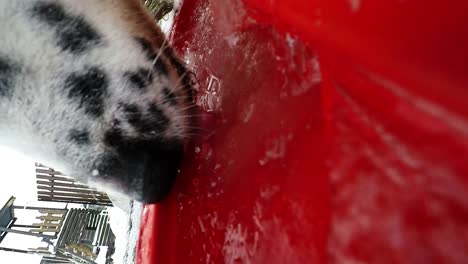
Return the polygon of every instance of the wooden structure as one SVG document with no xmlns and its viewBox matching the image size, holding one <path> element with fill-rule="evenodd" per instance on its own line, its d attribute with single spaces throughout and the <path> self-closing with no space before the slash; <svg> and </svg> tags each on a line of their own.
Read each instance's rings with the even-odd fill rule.
<svg viewBox="0 0 468 264">
<path fill-rule="evenodd" d="M 105 246 L 112 248 L 114 244 L 115 238 L 110 228 L 109 221 L 109 217 L 106 210 L 98 210 L 79 208 L 68 209 L 66 208 L 49 208 L 25 206 L 14 206 L 15 197 L 11 197 L 0 212 L 0 244 L 8 233 L 13 233 L 37 237 L 41 238 L 48 245 L 45 247 L 22 249 L 17 249 L 2 247 L 0 249 L 6 251 L 29 254 L 37 254 L 43 256 L 43 263 L 78 263 L 93 264 L 101 247 Z M 39 221 L 30 225 L 23 225 L 16 224 L 15 210 L 35 210 L 40 214 L 35 218 Z"/>
<path fill-rule="evenodd" d="M 64 175 L 60 172 L 45 166 L 39 163 L 36 163 L 36 180 L 38 192 L 38 200 L 42 201 L 63 202 L 67 203 L 90 204 L 109 206 L 113 206 L 108 196 L 104 193 L 100 192 L 83 184 L 77 183 L 72 177 Z"/>
<path fill-rule="evenodd" d="M 36 217 L 41 222 L 32 224 L 31 231 L 37 233 L 54 233 L 55 237 L 60 231 L 64 221 L 67 213 L 67 209 L 39 209 L 40 216 Z"/>
<path fill-rule="evenodd" d="M 115 237 L 112 232 L 108 223 L 109 219 L 106 211 L 86 209 L 69 209 L 65 223 L 62 228 L 62 231 L 54 244 L 56 251 L 54 254 L 48 254 L 48 248 L 29 249 L 36 252 L 40 252 L 44 255 L 43 259 L 43 263 L 88 263 L 92 264 L 96 258 L 100 248 L 104 246 L 113 247 Z"/>
<path fill-rule="evenodd" d="M 15 202 L 15 197 L 11 197 L 2 208 L 0 211 L 0 243 L 1 243 L 7 234 L 10 228 L 13 226 L 17 219 L 14 215 L 13 206 L 14 200 Z"/>
<path fill-rule="evenodd" d="M 93 260 L 97 257 L 96 253 L 98 248 L 104 246 L 112 246 L 115 237 L 111 231 L 109 223 L 109 217 L 106 211 L 93 210 L 89 209 L 71 209 L 69 212 L 66 223 L 63 228 L 63 231 L 56 243 L 56 248 L 63 248 L 85 258 Z"/>
</svg>

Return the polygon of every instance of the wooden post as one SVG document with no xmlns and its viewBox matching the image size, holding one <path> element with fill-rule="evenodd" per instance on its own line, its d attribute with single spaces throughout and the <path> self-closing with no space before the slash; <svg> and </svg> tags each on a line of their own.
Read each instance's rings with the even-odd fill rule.
<svg viewBox="0 0 468 264">
<path fill-rule="evenodd" d="M 13 252 L 17 253 L 30 254 L 34 254 L 35 252 L 27 250 L 22 250 L 10 248 L 0 247 L 1 252 L 2 251 Z"/>
<path fill-rule="evenodd" d="M 25 235 L 37 237 L 51 239 L 56 239 L 56 236 L 47 235 L 34 233 L 32 232 L 23 231 L 12 229 L 0 227 L 0 231 L 2 232 L 13 233 Z"/>
</svg>

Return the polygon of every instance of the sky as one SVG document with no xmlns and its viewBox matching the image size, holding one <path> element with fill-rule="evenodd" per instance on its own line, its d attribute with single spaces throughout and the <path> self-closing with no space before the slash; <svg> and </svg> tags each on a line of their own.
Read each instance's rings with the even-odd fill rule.
<svg viewBox="0 0 468 264">
<path fill-rule="evenodd" d="M 0 147 L 0 207 L 4 205 L 12 195 L 16 197 L 15 205 L 23 205 L 35 206 L 39 204 L 37 201 L 37 193 L 35 181 L 35 166 L 34 161 L 8 148 Z M 41 246 L 39 238 L 30 238 L 24 235 L 8 234 L 0 245 L 2 247 L 16 248 L 25 250 L 31 247 Z M 40 256 L 0 251 L 0 263 L 18 263 L 33 264 L 40 263 Z M 17 223 L 31 223 L 38 214 L 32 214 L 25 210 L 14 210 L 18 219 Z"/>
</svg>

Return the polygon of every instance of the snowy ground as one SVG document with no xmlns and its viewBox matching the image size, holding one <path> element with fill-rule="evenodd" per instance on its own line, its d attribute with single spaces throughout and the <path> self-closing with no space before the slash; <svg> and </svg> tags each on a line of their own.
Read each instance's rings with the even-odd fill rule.
<svg viewBox="0 0 468 264">
<path fill-rule="evenodd" d="M 142 204 L 135 202 L 129 202 L 128 211 L 122 209 L 118 207 L 113 207 L 108 210 L 111 228 L 116 237 L 115 244 L 115 251 L 113 258 L 115 264 L 131 264 L 135 263 L 135 257 L 140 225 L 141 215 L 143 208 Z"/>
</svg>

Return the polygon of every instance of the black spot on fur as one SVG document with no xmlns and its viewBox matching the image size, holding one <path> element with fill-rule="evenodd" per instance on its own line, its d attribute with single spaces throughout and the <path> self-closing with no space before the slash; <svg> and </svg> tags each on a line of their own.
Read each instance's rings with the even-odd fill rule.
<svg viewBox="0 0 468 264">
<path fill-rule="evenodd" d="M 17 70 L 18 70 L 8 59 L 0 57 L 0 96 L 5 97 L 11 97 L 13 92 L 13 87 L 14 75 Z"/>
<path fill-rule="evenodd" d="M 63 7 L 57 3 L 38 2 L 34 5 L 32 10 L 34 15 L 34 16 L 47 23 L 51 25 L 54 25 L 58 23 L 62 23 L 68 19 L 69 19 L 67 15 L 66 16 L 65 11 Z"/>
<path fill-rule="evenodd" d="M 75 20 L 75 25 L 73 30 L 71 26 L 68 30 L 63 30 L 60 35 L 60 40 L 58 44 L 65 50 L 74 53 L 80 53 L 91 47 L 95 45 L 99 42 L 99 37 L 95 31 L 87 24 L 81 20 Z"/>
<path fill-rule="evenodd" d="M 157 72 L 167 76 L 168 74 L 168 69 L 166 65 L 165 65 L 161 59 L 159 59 L 155 61 L 153 67 L 155 70 Z"/>
<path fill-rule="evenodd" d="M 178 75 L 181 79 L 180 84 L 183 90 L 184 94 L 185 102 L 192 106 L 194 100 L 195 88 L 197 85 L 197 80 L 195 75 L 192 71 L 188 70 L 184 62 L 180 60 L 176 57 L 172 48 L 168 47 L 164 49 L 165 57 L 169 60 L 170 64 L 176 69 Z M 196 118 L 190 118 L 189 122 L 191 126 L 196 127 L 198 126 Z M 189 114 L 195 115 L 195 108 L 191 108 L 186 110 Z"/>
<path fill-rule="evenodd" d="M 114 155 L 108 155 L 104 156 L 96 167 L 99 172 L 99 177 L 103 179 L 110 178 L 114 180 L 119 178 L 124 170 L 125 169 L 120 158 L 118 156 Z"/>
<path fill-rule="evenodd" d="M 90 24 L 85 21 L 83 17 L 69 14 L 66 11 L 61 4 L 49 2 L 37 2 L 32 9 L 33 16 L 54 29 L 57 37 L 57 45 L 65 51 L 77 54 L 81 53 L 95 46 L 100 43 L 101 39 L 100 35 L 97 32 Z"/>
<path fill-rule="evenodd" d="M 116 127 L 106 131 L 104 135 L 104 143 L 108 146 L 114 147 L 117 146 L 121 146 L 125 140 L 125 138 L 120 128 Z"/>
<path fill-rule="evenodd" d="M 133 104 L 121 104 L 123 105 L 123 109 L 125 113 L 127 119 L 129 123 L 130 124 L 135 127 L 140 127 L 142 124 L 143 120 L 143 116 L 141 111 L 137 105 Z"/>
<path fill-rule="evenodd" d="M 170 122 L 169 118 L 165 115 L 163 111 L 155 104 L 151 104 L 149 108 L 149 112 L 151 117 L 152 117 L 153 122 L 158 124 L 158 128 L 159 127 L 162 129 L 166 129 Z"/>
<path fill-rule="evenodd" d="M 104 142 L 107 146 L 112 148 L 118 152 L 119 154 L 123 154 L 120 152 L 128 152 L 129 149 L 136 148 L 134 144 L 136 140 L 128 137 L 124 136 L 122 131 L 119 127 L 114 127 L 114 128 L 107 130 L 104 135 Z"/>
<path fill-rule="evenodd" d="M 145 88 L 150 85 L 153 81 L 153 76 L 151 72 L 149 70 L 141 68 L 135 72 L 128 72 L 124 74 L 133 85 L 135 87 L 141 90 Z"/>
<path fill-rule="evenodd" d="M 80 107 L 84 108 L 86 113 L 95 117 L 99 117 L 103 114 L 104 104 L 104 97 L 107 92 L 108 80 L 106 75 L 103 71 L 96 67 L 93 67 L 84 72 L 73 73 L 66 79 L 65 86 L 68 90 L 68 98 L 75 101 L 78 100 Z"/>
<path fill-rule="evenodd" d="M 120 126 L 121 122 L 119 119 L 113 119 L 111 123 L 112 127 L 116 127 Z"/>
<path fill-rule="evenodd" d="M 146 139 L 141 139 L 140 137 L 134 138 L 124 136 L 122 131 L 119 127 L 115 127 L 106 131 L 104 135 L 104 143 L 109 147 L 111 147 L 117 151 L 122 158 L 128 157 L 129 158 L 134 158 L 142 154 L 142 151 L 156 142 L 157 142 L 161 139 L 150 140 Z"/>
<path fill-rule="evenodd" d="M 80 146 L 89 144 L 90 140 L 89 136 L 89 132 L 84 130 L 73 129 L 69 131 L 68 135 L 68 139 L 73 142 Z"/>
<path fill-rule="evenodd" d="M 156 136 L 165 130 L 169 124 L 170 121 L 159 108 L 155 105 L 150 105 L 148 113 L 143 113 L 141 109 L 137 105 L 131 104 L 122 104 L 124 113 L 129 124 L 133 126 L 139 133 L 150 134 Z"/>
<path fill-rule="evenodd" d="M 147 40 L 143 38 L 139 37 L 135 37 L 135 39 L 145 53 L 148 59 L 148 60 L 153 61 L 156 59 L 157 55 L 154 51 L 150 42 Z"/>
<path fill-rule="evenodd" d="M 164 98 L 164 103 L 169 103 L 169 104 L 174 106 L 178 104 L 176 95 L 171 91 L 170 91 L 168 87 L 164 87 L 162 90 L 162 91 Z"/>
<path fill-rule="evenodd" d="M 151 44 L 148 40 L 145 39 L 140 37 L 136 37 L 135 39 L 139 44 L 141 48 L 145 53 L 149 61 L 153 62 L 153 68 L 159 73 L 164 75 L 168 75 L 168 69 L 167 67 L 161 59 L 160 57 L 159 59 L 157 54 L 154 50 Z M 163 48 L 166 49 L 166 47 Z"/>
<path fill-rule="evenodd" d="M 193 73 L 187 69 L 184 63 L 176 57 L 172 48 L 168 47 L 164 49 L 164 51 L 165 57 L 169 60 L 171 64 L 176 70 L 178 75 L 181 76 L 181 84 L 187 94 L 187 100 L 190 104 L 191 103 L 193 99 L 193 92 L 194 94 L 193 87 L 195 86 L 196 82 L 195 78 Z"/>
</svg>

